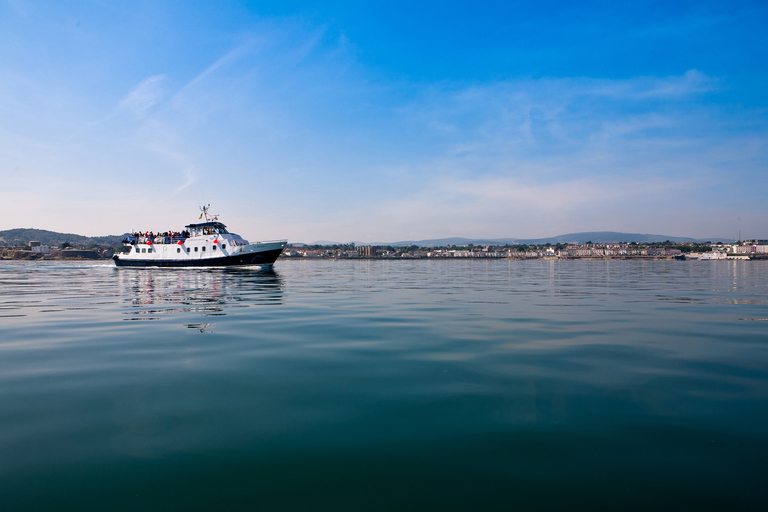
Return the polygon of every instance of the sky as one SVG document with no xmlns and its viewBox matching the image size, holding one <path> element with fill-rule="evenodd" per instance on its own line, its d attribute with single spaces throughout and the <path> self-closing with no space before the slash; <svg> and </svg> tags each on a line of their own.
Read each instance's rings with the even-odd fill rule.
<svg viewBox="0 0 768 512">
<path fill-rule="evenodd" d="M 265 1 L 44 1 L 0 0 L 0 195 L 4 208 L 0 230 L 24 227 L 95 236 L 138 230 L 177 230 L 198 218 L 200 205 L 207 204 L 230 229 L 250 240 L 391 242 L 449 237 L 536 238 L 583 231 L 615 231 L 704 238 L 768 238 L 768 6 L 765 2 L 733 1 L 620 2 L 610 1 L 463 2 Z"/>
</svg>

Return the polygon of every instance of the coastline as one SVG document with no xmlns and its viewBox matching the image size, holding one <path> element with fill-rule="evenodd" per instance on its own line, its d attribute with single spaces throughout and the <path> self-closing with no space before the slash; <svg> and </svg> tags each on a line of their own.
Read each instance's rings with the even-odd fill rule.
<svg viewBox="0 0 768 512">
<path fill-rule="evenodd" d="M 303 256 L 291 256 L 281 255 L 277 261 L 286 260 L 313 261 L 317 260 L 328 261 L 463 261 L 471 260 L 480 261 L 572 261 L 739 261 L 768 260 L 768 255 L 732 255 L 722 258 L 713 258 L 689 257 L 681 258 L 673 256 L 649 256 L 645 255 L 629 256 L 576 256 L 502 257 L 486 256 L 482 257 L 418 256 L 401 257 L 393 256 L 361 257 L 315 256 L 311 257 Z M 110 261 L 112 257 L 96 256 L 92 257 L 82 256 L 21 255 L 1 255 L 0 261 L 19 261 L 40 262 L 63 261 Z"/>
</svg>

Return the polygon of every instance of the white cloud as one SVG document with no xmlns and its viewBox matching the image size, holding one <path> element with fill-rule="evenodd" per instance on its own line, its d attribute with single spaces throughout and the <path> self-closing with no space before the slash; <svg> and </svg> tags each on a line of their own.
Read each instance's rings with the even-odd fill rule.
<svg viewBox="0 0 768 512">
<path fill-rule="evenodd" d="M 174 191 L 172 195 L 176 195 L 183 191 L 196 182 L 197 178 L 194 171 L 191 167 L 186 167 L 188 168 L 184 169 L 185 181 L 176 189 Z"/>
<path fill-rule="evenodd" d="M 705 234 L 714 216 L 691 208 L 702 201 L 701 191 L 719 191 L 732 199 L 740 185 L 726 184 L 731 168 L 740 168 L 734 179 L 745 179 L 768 154 L 760 125 L 747 134 L 727 129 L 716 102 L 697 101 L 702 94 L 717 93 L 718 79 L 695 70 L 674 76 L 614 80 L 584 77 L 505 80 L 492 83 L 408 83 L 383 81 L 354 60 L 354 43 L 324 27 L 309 27 L 290 21 L 255 24 L 247 34 L 238 34 L 231 46 L 190 71 L 176 69 L 144 79 L 119 101 L 118 115 L 112 115 L 71 144 L 52 145 L 42 138 L 27 142 L 17 133 L 0 145 L 14 150 L 8 163 L 29 167 L 31 158 L 17 148 L 53 147 L 34 159 L 49 173 L 97 177 L 107 191 L 128 171 L 136 179 L 118 185 L 167 191 L 169 212 L 183 202 L 210 201 L 227 219 L 243 218 L 242 231 L 306 241 L 321 239 L 382 241 L 447 236 L 541 236 L 602 228 L 662 231 L 671 216 L 694 227 L 678 234 Z M 37 136 L 46 125 L 33 115 L 18 116 Z M 105 233 L 123 229 L 120 213 L 110 210 L 111 224 L 99 229 Z M 56 101 L 79 113 L 85 110 L 65 96 Z M 6 121 L 0 125 L 0 133 L 14 134 L 19 128 Z M 53 192 L 39 201 L 62 208 Z M 71 126 L 100 117 L 80 114 Z M 75 130 L 56 128 L 57 141 Z M 158 214 L 149 207 L 145 220 L 152 223 Z M 19 204 L 25 218 L 38 214 Z M 134 220 L 143 209 L 122 212 Z M 26 187 L 22 182 L 9 189 L 11 195 Z M 741 118 L 730 116 L 726 121 L 739 127 Z M 103 172 L 117 166 L 123 173 Z M 56 111 L 55 119 L 70 119 Z M 747 190 L 755 196 L 759 186 Z"/>
<path fill-rule="evenodd" d="M 688 70 L 683 76 L 671 76 L 663 78 L 653 77 L 640 77 L 628 80 L 602 84 L 596 82 L 594 92 L 599 95 L 613 96 L 639 100 L 651 98 L 678 97 L 694 94 L 713 91 L 716 87 L 716 81 L 712 78 L 697 70 Z"/>
<path fill-rule="evenodd" d="M 133 114 L 136 118 L 142 118 L 146 116 L 149 110 L 160 102 L 163 96 L 162 83 L 165 79 L 165 75 L 155 75 L 144 80 L 134 87 L 126 96 L 122 98 L 118 104 L 119 108 L 127 110 Z"/>
</svg>

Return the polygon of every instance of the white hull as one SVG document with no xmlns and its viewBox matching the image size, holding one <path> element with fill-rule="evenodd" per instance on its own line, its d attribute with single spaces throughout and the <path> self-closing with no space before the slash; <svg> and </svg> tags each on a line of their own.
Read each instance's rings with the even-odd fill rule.
<svg viewBox="0 0 768 512">
<path fill-rule="evenodd" d="M 187 234 L 170 236 L 136 235 L 126 238 L 123 243 L 131 247 L 128 253 L 116 254 L 113 258 L 117 266 L 155 266 L 168 267 L 191 266 L 207 266 L 272 265 L 287 244 L 287 240 L 280 240 L 249 243 L 236 234 L 227 232 L 225 226 L 218 222 L 207 222 L 200 224 L 192 224 L 185 226 L 191 230 Z"/>
</svg>

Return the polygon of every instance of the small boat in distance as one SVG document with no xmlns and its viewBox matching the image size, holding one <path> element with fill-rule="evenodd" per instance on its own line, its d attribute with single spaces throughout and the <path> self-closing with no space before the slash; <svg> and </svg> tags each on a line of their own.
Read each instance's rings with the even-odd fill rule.
<svg viewBox="0 0 768 512">
<path fill-rule="evenodd" d="M 202 212 L 200 219 L 205 218 L 205 222 L 188 224 L 183 232 L 168 232 L 156 234 L 152 232 L 132 233 L 123 239 L 123 244 L 130 247 L 129 252 L 116 254 L 112 257 L 117 266 L 150 267 L 179 267 L 242 266 L 246 265 L 271 266 L 280 255 L 287 244 L 287 240 L 264 241 L 251 243 L 236 234 L 229 232 L 224 224 L 218 221 L 218 215 L 208 215 L 210 205 L 201 207 Z"/>
</svg>

